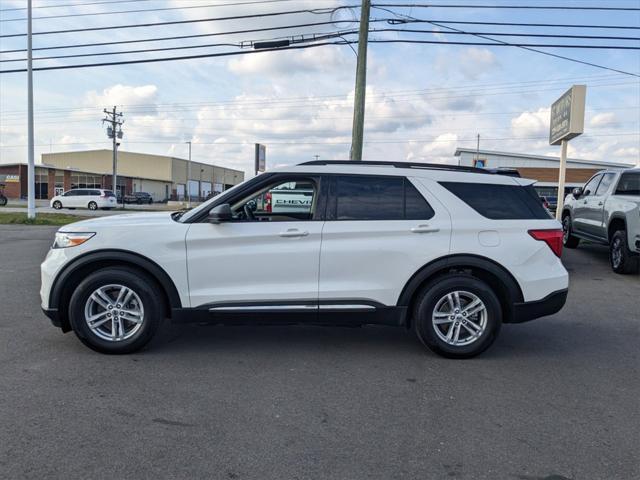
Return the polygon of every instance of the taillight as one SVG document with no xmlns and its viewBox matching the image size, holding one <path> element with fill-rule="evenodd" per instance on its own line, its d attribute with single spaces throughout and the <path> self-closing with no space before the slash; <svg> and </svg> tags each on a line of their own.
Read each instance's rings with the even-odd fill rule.
<svg viewBox="0 0 640 480">
<path fill-rule="evenodd" d="M 543 230 L 529 230 L 528 233 L 536 240 L 545 242 L 557 257 L 561 257 L 563 244 L 563 231 L 560 229 L 552 229 L 550 230 L 547 229 Z"/>
<path fill-rule="evenodd" d="M 272 196 L 271 192 L 267 192 L 265 195 L 265 211 L 268 212 L 272 212 Z"/>
</svg>

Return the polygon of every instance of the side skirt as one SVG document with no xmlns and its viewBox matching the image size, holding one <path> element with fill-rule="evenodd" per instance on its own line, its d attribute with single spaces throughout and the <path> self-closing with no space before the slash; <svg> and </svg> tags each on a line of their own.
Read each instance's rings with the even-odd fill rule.
<svg viewBox="0 0 640 480">
<path fill-rule="evenodd" d="M 357 326 L 368 324 L 399 326 L 404 324 L 407 308 L 398 306 L 387 306 L 373 302 L 357 300 L 351 301 L 340 300 L 335 302 L 331 301 L 314 302 L 222 303 L 206 305 L 195 308 L 172 309 L 172 323 L 204 323 L 230 325 L 288 325 L 295 324 L 349 326 Z"/>
</svg>

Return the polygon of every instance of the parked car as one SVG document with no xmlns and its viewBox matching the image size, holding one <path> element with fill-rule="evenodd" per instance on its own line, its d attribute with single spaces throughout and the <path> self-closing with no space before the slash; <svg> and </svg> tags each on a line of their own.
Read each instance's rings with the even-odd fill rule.
<svg viewBox="0 0 640 480">
<path fill-rule="evenodd" d="M 562 228 L 542 206 L 530 180 L 494 174 L 476 168 L 409 163 L 316 161 L 264 173 L 219 195 L 190 211 L 131 214 L 87 220 L 60 228 L 42 267 L 41 307 L 54 324 L 66 332 L 72 330 L 88 347 L 104 353 L 128 353 L 140 349 L 152 338 L 165 316 L 177 323 L 293 323 L 354 326 L 373 323 L 413 329 L 424 344 L 442 356 L 464 358 L 479 354 L 494 342 L 503 323 L 519 323 L 560 311 L 566 300 L 569 277 L 561 262 Z M 273 209 L 260 200 L 269 194 L 276 199 L 285 188 L 301 201 Z"/>
<path fill-rule="evenodd" d="M 87 208 L 91 210 L 104 209 L 109 209 L 117 207 L 115 194 L 111 190 L 97 189 L 73 189 L 62 193 L 64 194 L 54 196 L 50 201 L 50 206 L 57 210 L 64 208 Z"/>
<path fill-rule="evenodd" d="M 152 196 L 146 192 L 134 192 L 124 196 L 124 203 L 133 204 L 131 203 L 140 204 L 152 204 L 153 200 Z"/>
<path fill-rule="evenodd" d="M 568 248 L 576 248 L 582 239 L 609 246 L 611 268 L 617 273 L 637 273 L 640 262 L 640 168 L 624 170 L 620 169 L 605 170 L 597 173 L 582 187 L 576 188 L 566 199 L 562 214 L 563 232 L 564 230 L 563 243 Z"/>
</svg>

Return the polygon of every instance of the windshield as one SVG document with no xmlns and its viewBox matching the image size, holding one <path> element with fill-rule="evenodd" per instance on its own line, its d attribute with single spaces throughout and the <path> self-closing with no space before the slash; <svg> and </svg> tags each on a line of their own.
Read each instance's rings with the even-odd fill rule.
<svg viewBox="0 0 640 480">
<path fill-rule="evenodd" d="M 191 219 L 199 215 L 201 212 L 206 211 L 211 209 L 214 202 L 217 202 L 226 197 L 232 192 L 236 190 L 240 185 L 244 185 L 246 182 L 242 182 L 208 200 L 200 205 L 194 208 L 183 213 L 179 218 L 174 218 L 178 221 L 184 223 L 188 222 Z"/>
</svg>

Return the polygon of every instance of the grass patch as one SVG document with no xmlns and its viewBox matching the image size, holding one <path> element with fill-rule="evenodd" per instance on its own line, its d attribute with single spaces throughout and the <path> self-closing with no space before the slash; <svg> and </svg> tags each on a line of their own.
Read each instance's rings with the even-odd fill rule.
<svg viewBox="0 0 640 480">
<path fill-rule="evenodd" d="M 91 217 L 82 217 L 74 215 L 64 214 L 42 213 L 38 213 L 35 219 L 29 219 L 25 213 L 17 212 L 0 212 L 0 224 L 38 225 L 47 225 L 60 226 L 86 219 Z"/>
</svg>

